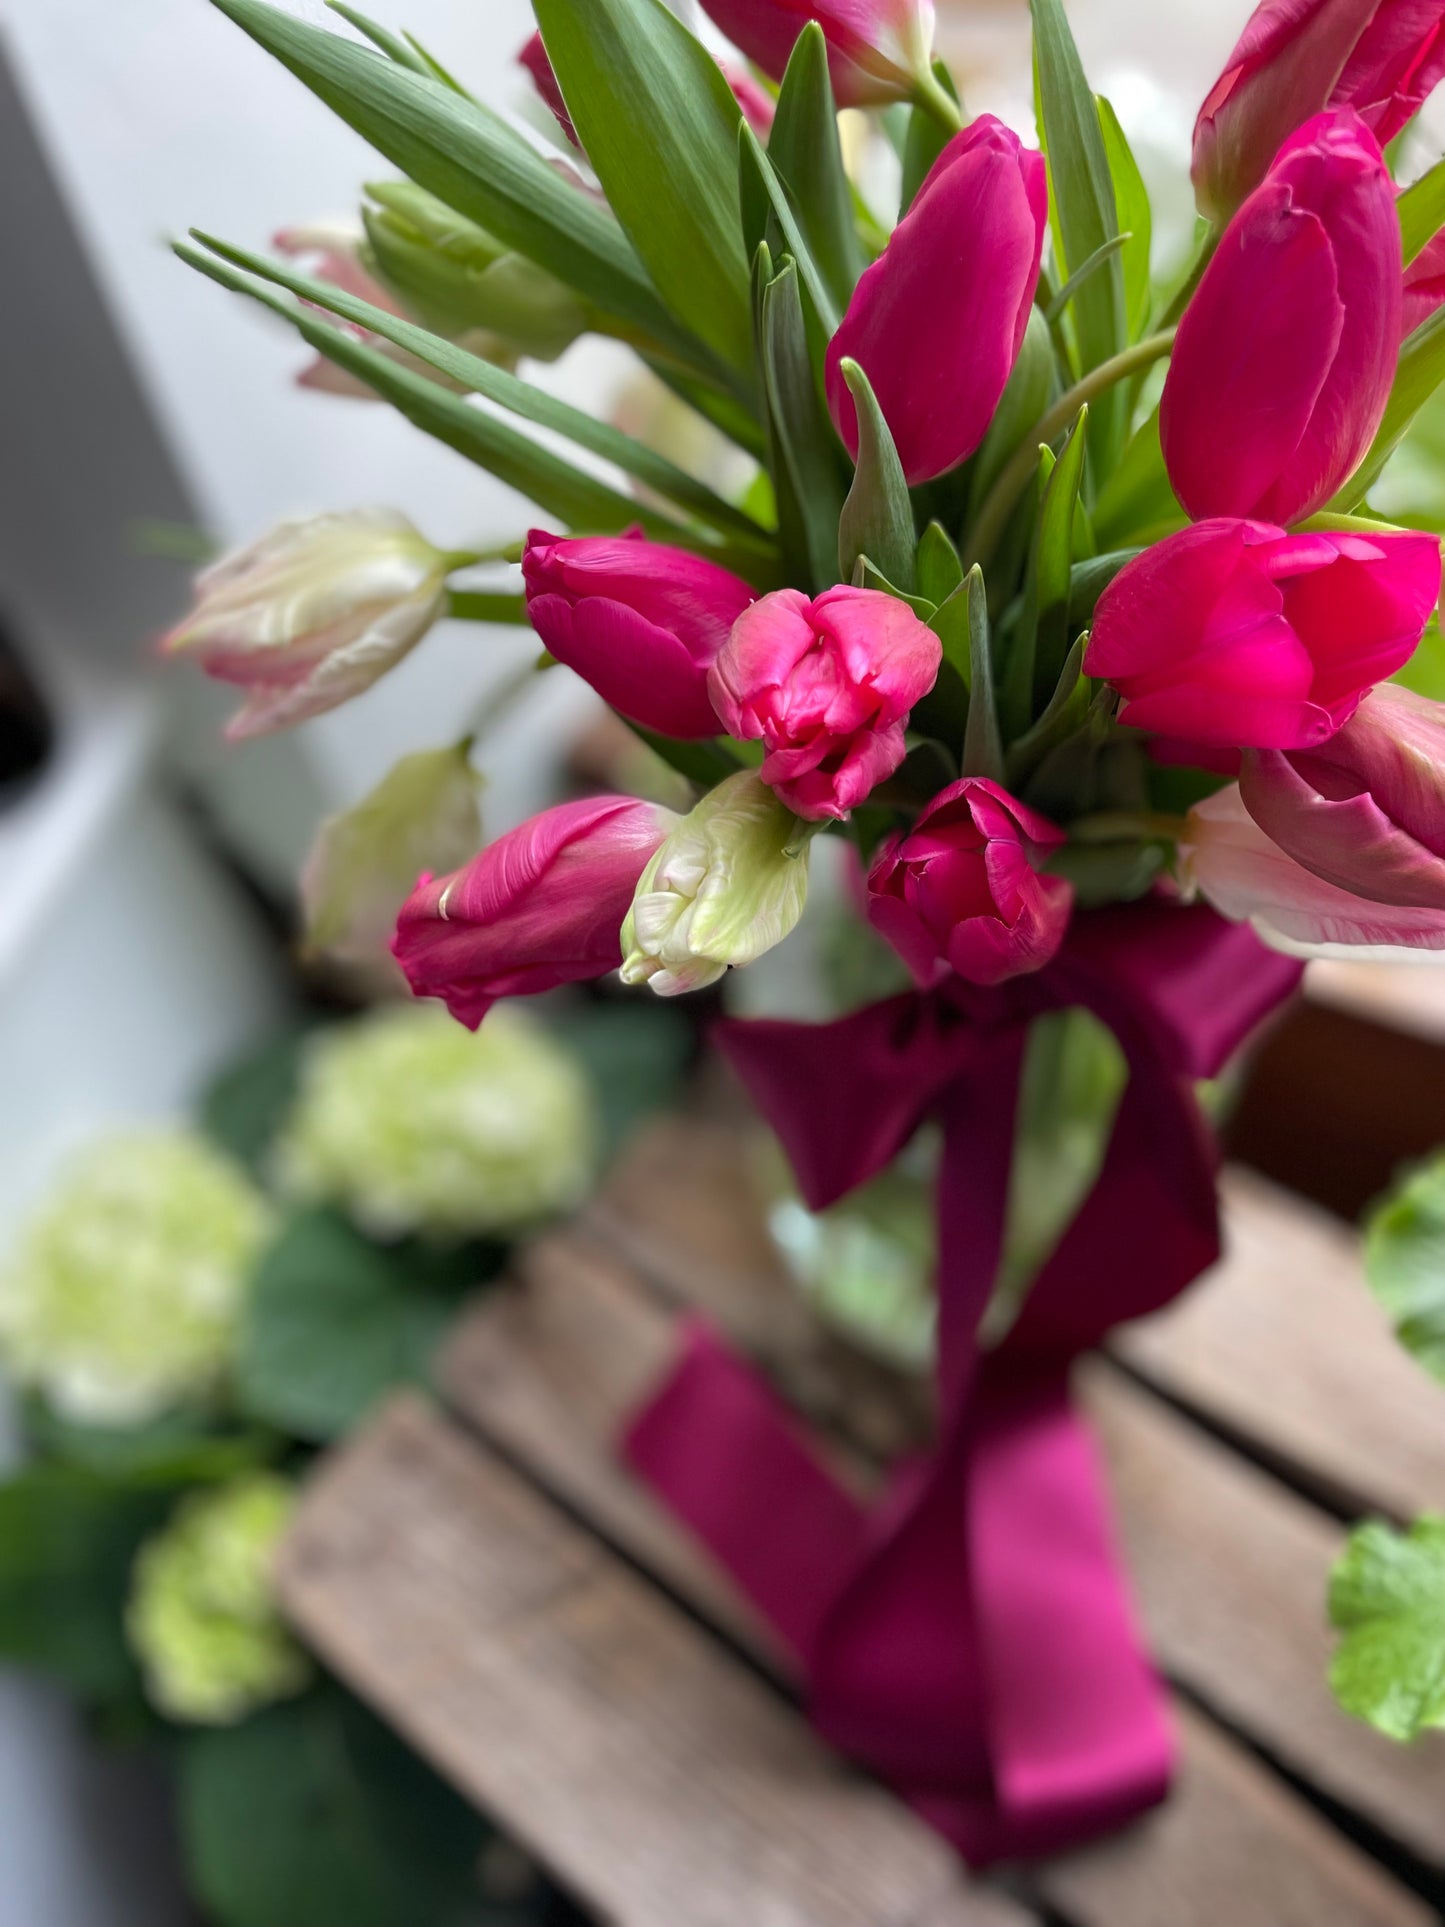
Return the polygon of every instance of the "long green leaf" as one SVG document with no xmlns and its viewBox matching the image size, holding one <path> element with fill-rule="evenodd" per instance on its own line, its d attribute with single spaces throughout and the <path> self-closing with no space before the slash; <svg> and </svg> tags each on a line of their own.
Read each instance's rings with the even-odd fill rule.
<svg viewBox="0 0 1445 1927">
<path fill-rule="evenodd" d="M 767 410 L 771 449 L 769 465 L 777 494 L 781 544 L 790 579 L 803 579 L 816 591 L 838 580 L 838 525 L 842 507 L 842 487 L 834 454 L 836 439 L 820 404 L 813 375 L 797 270 L 789 259 L 773 274 L 767 248 L 761 248 L 757 266 L 758 346 Z"/>
<path fill-rule="evenodd" d="M 1061 0 L 1031 0 L 1038 105 L 1065 268 L 1070 273 L 1119 233 L 1117 203 L 1098 108 L 1088 85 Z M 1117 256 L 1078 290 L 1074 311 L 1082 374 L 1122 351 L 1129 337 L 1123 265 Z M 1124 394 L 1116 393 L 1104 398 L 1094 417 L 1093 443 L 1106 462 L 1122 439 Z"/>
<path fill-rule="evenodd" d="M 796 264 L 799 281 L 807 295 L 824 336 L 830 339 L 840 323 L 841 313 L 812 254 L 780 178 L 750 126 L 744 121 L 739 130 L 739 163 L 744 201 L 763 193 L 782 238 L 783 251 L 791 255 Z"/>
<path fill-rule="evenodd" d="M 343 36 L 324 31 L 263 0 L 211 0 L 214 4 L 285 65 L 342 119 L 405 174 L 594 303 L 696 367 L 717 372 L 708 350 L 669 314 L 636 254 L 611 213 L 566 180 L 497 114 Z"/>
<path fill-rule="evenodd" d="M 1025 690 L 1026 709 L 1047 701 L 1062 671 L 1072 640 L 1068 630 L 1069 604 L 1076 521 L 1082 480 L 1088 408 L 1082 406 L 1044 491 L 1037 529 L 1028 592 L 1035 620 L 1031 686 Z"/>
<path fill-rule="evenodd" d="M 1381 425 L 1360 468 L 1325 506 L 1326 513 L 1349 513 L 1362 503 L 1421 409 L 1445 379 L 1445 308 L 1439 309 L 1408 336 L 1401 348 L 1394 381 Z"/>
<path fill-rule="evenodd" d="M 433 333 L 325 282 L 197 231 L 194 238 L 216 255 L 395 344 L 440 373 L 524 419 L 568 437 L 716 527 L 765 549 L 772 545 L 766 531 L 708 487 L 628 435 Z"/>
<path fill-rule="evenodd" d="M 1407 267 L 1445 224 L 1445 157 L 1397 197 L 1397 209 L 1401 230 L 1404 263 Z"/>
<path fill-rule="evenodd" d="M 1152 214 L 1147 190 L 1131 148 L 1110 102 L 1100 95 L 1096 103 L 1107 160 L 1114 187 L 1118 227 L 1124 236 L 1121 255 L 1130 338 L 1139 340 L 1148 330 L 1153 303 L 1151 271 Z"/>
<path fill-rule="evenodd" d="M 742 111 L 715 59 L 660 0 L 535 0 L 536 16 L 575 128 L 614 211 L 670 310 L 732 368 L 746 372 L 753 366 L 748 266 L 739 231 L 736 147 Z"/>
<path fill-rule="evenodd" d="M 994 691 L 986 589 L 982 569 L 976 564 L 966 579 L 963 591 L 969 616 L 970 650 L 970 699 L 962 762 L 962 774 L 1002 781 L 1004 776 L 1004 757 Z"/>
<path fill-rule="evenodd" d="M 911 593 L 915 586 L 915 529 L 909 490 L 893 439 L 864 370 L 854 360 L 844 357 L 840 369 L 856 405 L 859 441 L 856 471 L 838 523 L 838 550 L 841 579 L 847 582 L 859 557 L 865 555 L 898 587 Z"/>
<path fill-rule="evenodd" d="M 701 532 L 675 522 L 605 484 L 532 441 L 500 419 L 409 370 L 341 328 L 302 309 L 212 255 L 182 242 L 175 250 L 180 258 L 230 290 L 248 295 L 288 320 L 313 347 L 374 389 L 414 425 L 512 486 L 570 529 L 612 534 L 637 523 L 656 538 L 711 555 L 745 575 L 758 564 L 757 554 L 713 546 Z"/>
<path fill-rule="evenodd" d="M 1002 471 L 1048 407 L 1054 386 L 1055 364 L 1049 330 L 1042 311 L 1036 306 L 1031 309 L 1019 355 L 972 470 L 969 491 L 968 520 L 972 522 Z"/>
<path fill-rule="evenodd" d="M 844 166 L 838 130 L 837 112 L 829 74 L 826 39 L 817 21 L 809 21 L 796 42 L 783 80 L 766 152 L 794 201 L 801 230 L 838 309 L 845 309 L 864 265 L 854 214 L 851 186 Z"/>
</svg>

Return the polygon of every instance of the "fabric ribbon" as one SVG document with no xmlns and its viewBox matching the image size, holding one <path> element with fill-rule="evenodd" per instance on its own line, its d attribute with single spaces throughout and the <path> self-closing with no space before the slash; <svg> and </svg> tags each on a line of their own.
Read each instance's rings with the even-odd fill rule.
<svg viewBox="0 0 1445 1927">
<path fill-rule="evenodd" d="M 839 1481 L 771 1390 L 708 1326 L 693 1321 L 668 1380 L 631 1421 L 621 1447 L 631 1465 L 725 1566 L 794 1652 L 820 1733 L 885 1777 L 974 1864 L 1051 1852 L 1106 1832 L 1164 1797 L 1172 1758 L 1161 1687 L 1139 1643 L 1119 1569 L 1096 1450 L 1069 1397 L 1069 1364 L 1117 1323 L 1164 1305 L 1219 1256 L 1214 1147 L 1193 1095 L 1296 984 L 1300 968 L 1206 909 L 1147 904 L 1077 914 L 1064 949 L 1047 970 L 985 992 L 960 982 L 891 999 L 822 1026 L 766 1021 L 724 1024 L 720 1043 L 786 1147 L 808 1205 L 821 1210 L 888 1165 L 926 1117 L 942 1122 L 943 1152 L 938 1189 L 938 1437 L 927 1457 L 897 1469 L 882 1500 L 870 1507 Z M 1089 1010 L 1117 1037 L 1130 1071 L 1099 1176 L 1000 1344 L 981 1351 L 978 1333 L 1001 1259 L 1020 1074 L 1028 1023 L 1069 1006 Z"/>
</svg>

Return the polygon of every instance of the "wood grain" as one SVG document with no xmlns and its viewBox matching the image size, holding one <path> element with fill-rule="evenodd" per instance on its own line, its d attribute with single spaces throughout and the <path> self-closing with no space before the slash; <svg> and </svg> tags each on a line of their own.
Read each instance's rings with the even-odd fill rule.
<svg viewBox="0 0 1445 1927">
<path fill-rule="evenodd" d="M 472 1799 L 486 1808 L 616 1927 L 1030 1927 L 1024 1908 L 969 1881 L 943 1842 L 897 1802 L 822 1746 L 791 1707 L 641 1578 L 488 1452 L 418 1401 L 403 1398 L 330 1460 L 308 1492 L 282 1566 L 285 1607 L 324 1657 Z"/>
</svg>

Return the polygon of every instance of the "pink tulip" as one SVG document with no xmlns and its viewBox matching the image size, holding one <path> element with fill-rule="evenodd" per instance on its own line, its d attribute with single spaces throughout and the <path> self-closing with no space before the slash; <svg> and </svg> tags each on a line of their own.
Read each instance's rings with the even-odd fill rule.
<svg viewBox="0 0 1445 1927">
<path fill-rule="evenodd" d="M 1265 942 L 1296 955 L 1338 948 L 1445 950 L 1445 906 L 1372 902 L 1310 872 L 1274 843 L 1251 817 L 1236 786 L 1228 786 L 1193 809 L 1179 850 L 1182 881 L 1198 891 L 1227 919 L 1250 923 Z"/>
<path fill-rule="evenodd" d="M 949 968 L 968 981 L 987 987 L 1041 968 L 1057 953 L 1070 917 L 1074 891 L 1065 879 L 1039 874 L 1038 865 L 1065 840 L 1062 832 L 988 779 L 964 778 L 940 792 L 909 829 L 896 835 L 880 850 L 868 877 L 870 920 L 897 950 L 922 986 L 929 984 Z"/>
<path fill-rule="evenodd" d="M 941 660 L 941 643 L 904 602 L 878 591 L 839 585 L 812 601 L 796 589 L 783 589 L 760 599 L 741 615 L 710 673 L 709 688 L 714 708 L 731 734 L 742 740 L 761 740 L 767 752 L 759 773 L 794 813 L 811 820 L 843 817 L 900 766 L 905 754 L 905 731 L 911 707 L 934 685 Z"/>
<path fill-rule="evenodd" d="M 931 63 L 934 26 L 934 0 L 702 0 L 704 11 L 748 58 L 775 80 L 781 80 L 799 34 L 812 20 L 820 24 L 828 44 L 829 66 L 835 98 L 840 106 L 875 105 L 910 97 L 918 75 L 927 72 Z"/>
<path fill-rule="evenodd" d="M 526 43 L 517 57 L 518 63 L 527 70 L 542 101 L 550 109 L 566 139 L 580 150 L 581 144 L 566 106 L 558 80 L 540 34 L 536 31 Z M 774 99 L 749 73 L 722 65 L 722 71 L 748 123 L 761 138 L 765 138 L 771 128 L 775 112 Z"/>
<path fill-rule="evenodd" d="M 1272 840 L 1315 876 L 1373 902 L 1432 909 L 1445 916 L 1445 707 L 1393 684 L 1374 690 L 1340 731 L 1310 751 L 1250 751 L 1244 758 L 1239 790 L 1248 812 Z"/>
<path fill-rule="evenodd" d="M 1215 746 L 1292 749 L 1318 744 L 1347 722 L 1368 688 L 1393 674 L 1410 658 L 1440 592 L 1439 539 L 1410 533 L 1286 533 L 1263 523 L 1220 519 L 1197 524 L 1162 541 L 1127 564 L 1099 599 L 1085 672 L 1113 683 L 1126 700 L 1121 719 L 1134 727 Z"/>
<path fill-rule="evenodd" d="M 1305 518 L 1324 504 L 1356 469 L 1380 424 L 1392 385 L 1400 333 L 1402 260 L 1394 190 L 1375 139 L 1351 111 L 1316 117 L 1283 147 L 1264 181 L 1233 218 L 1180 325 L 1161 405 L 1160 430 L 1166 465 L 1177 496 L 1193 518 L 1238 514 L 1286 524 Z"/>
<path fill-rule="evenodd" d="M 948 143 L 879 259 L 865 271 L 827 353 L 827 403 L 837 430 L 854 456 L 858 446 L 857 411 L 840 369 L 843 357 L 853 358 L 867 373 L 911 486 L 941 476 L 972 454 L 984 437 L 1017 357 L 1032 306 L 1047 222 L 1046 166 L 1042 157 L 991 116 L 982 115 Z"/>
<path fill-rule="evenodd" d="M 400 913 L 391 947 L 415 995 L 441 998 L 456 1019 L 475 1029 L 498 998 L 540 993 L 566 983 L 599 977 L 621 966 L 620 932 L 640 876 L 677 818 L 672 812 L 625 796 L 601 796 L 550 808 L 504 835 L 449 877 L 423 877 Z"/>
<path fill-rule="evenodd" d="M 550 653 L 576 671 L 617 711 L 659 734 L 694 740 L 719 734 L 719 722 L 708 694 L 708 673 L 736 619 L 755 598 L 752 587 L 710 560 L 640 537 L 559 538 L 533 530 L 522 562 L 530 620 Z"/>
<path fill-rule="evenodd" d="M 1193 176 L 1201 211 L 1214 220 L 1226 218 L 1262 178 L 1282 143 L 1309 118 L 1329 107 L 1354 109 L 1383 147 L 1399 133 L 1445 73 L 1445 0 L 1262 0 L 1201 108 L 1194 132 Z"/>
</svg>

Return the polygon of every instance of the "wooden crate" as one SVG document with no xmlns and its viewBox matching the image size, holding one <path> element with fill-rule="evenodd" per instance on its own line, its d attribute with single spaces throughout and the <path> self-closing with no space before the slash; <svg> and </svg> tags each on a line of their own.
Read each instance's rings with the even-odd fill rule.
<svg viewBox="0 0 1445 1927">
<path fill-rule="evenodd" d="M 329 1663 L 464 1792 L 505 1826 L 601 1921 L 624 1927 L 1396 1927 L 1435 1920 L 1445 1885 L 1445 1740 L 1401 1750 L 1338 1712 L 1327 1694 L 1323 1593 L 1349 1515 L 1372 1508 L 1401 1517 L 1440 1502 L 1445 1486 L 1445 1398 L 1399 1352 L 1362 1285 L 1354 1236 L 1325 1214 L 1242 1169 L 1226 1176 L 1230 1255 L 1210 1280 L 1079 1368 L 1080 1389 L 1104 1442 L 1142 1614 L 1175 1693 L 1183 1766 L 1172 1801 L 1110 1842 L 994 1878 L 976 1878 L 892 1795 L 820 1744 L 797 1710 L 784 1655 L 728 1581 L 612 1455 L 620 1421 L 668 1366 L 680 1313 L 699 1306 L 761 1362 L 863 1477 L 928 1424 L 927 1399 L 819 1331 L 782 1276 L 761 1224 L 744 1137 L 735 1124 L 678 1117 L 646 1133 L 583 1221 L 533 1247 L 521 1277 L 480 1299 L 444 1350 L 438 1402 L 400 1398 L 321 1469 L 284 1557 L 283 1594 L 298 1626 Z"/>
</svg>

